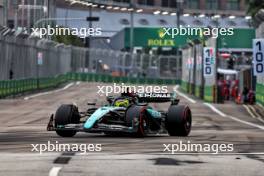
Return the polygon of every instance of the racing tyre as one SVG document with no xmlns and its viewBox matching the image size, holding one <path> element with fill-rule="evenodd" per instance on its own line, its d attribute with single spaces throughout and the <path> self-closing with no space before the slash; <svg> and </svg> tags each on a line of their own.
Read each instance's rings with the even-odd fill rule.
<svg viewBox="0 0 264 176">
<path fill-rule="evenodd" d="M 61 105 L 56 112 L 55 117 L 55 127 L 58 127 L 59 125 L 74 124 L 78 124 L 80 121 L 80 117 L 77 106 L 71 105 Z M 64 137 L 72 137 L 78 132 L 75 130 L 56 130 L 56 132 L 59 136 Z"/>
<path fill-rule="evenodd" d="M 125 116 L 126 125 L 128 126 L 132 126 L 132 124 L 135 117 L 138 121 L 138 125 L 136 133 L 136 137 L 143 137 L 145 136 L 145 132 L 146 120 L 147 120 L 145 110 L 146 110 L 146 106 L 141 106 L 133 105 L 128 108 L 128 109 Z"/>
<path fill-rule="evenodd" d="M 192 116 L 191 111 L 189 107 L 184 105 L 172 105 L 168 110 L 167 116 L 166 119 L 166 128 L 170 136 L 188 136 L 191 130 L 192 118 Z"/>
</svg>

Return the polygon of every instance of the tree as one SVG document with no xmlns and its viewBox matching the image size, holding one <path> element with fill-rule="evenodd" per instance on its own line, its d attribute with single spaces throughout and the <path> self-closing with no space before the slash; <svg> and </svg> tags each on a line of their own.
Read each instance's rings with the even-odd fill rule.
<svg viewBox="0 0 264 176">
<path fill-rule="evenodd" d="M 78 36 L 70 34 L 66 34 L 68 35 L 54 35 L 52 39 L 53 40 L 56 42 L 66 44 L 64 45 L 69 45 L 81 47 L 84 47 L 84 43 Z"/>
<path fill-rule="evenodd" d="M 247 5 L 248 3 L 247 14 L 253 17 L 253 19 L 255 15 L 260 9 L 264 8 L 264 1 L 262 0 L 246 0 Z"/>
</svg>

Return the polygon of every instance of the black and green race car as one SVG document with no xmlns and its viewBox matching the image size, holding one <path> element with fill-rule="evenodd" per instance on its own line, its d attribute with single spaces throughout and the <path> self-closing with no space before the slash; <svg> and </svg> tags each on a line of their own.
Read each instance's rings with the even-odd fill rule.
<svg viewBox="0 0 264 176">
<path fill-rule="evenodd" d="M 93 107 L 88 108 L 85 112 L 79 112 L 77 105 L 69 104 L 62 105 L 57 109 L 56 113 L 51 115 L 47 128 L 48 131 L 55 131 L 59 136 L 66 137 L 73 137 L 77 132 L 100 133 L 104 133 L 108 135 L 121 134 L 129 134 L 141 137 L 149 134 L 166 132 L 172 136 L 188 136 L 191 130 L 192 116 L 190 108 L 186 105 L 178 105 L 179 101 L 176 97 L 175 93 L 124 93 L 117 97 L 107 96 L 107 105 L 97 108 L 95 103 L 89 103 L 88 105 Z M 161 103 L 163 102 L 170 102 L 170 105 L 167 111 L 159 111 L 150 106 L 149 103 Z"/>
</svg>

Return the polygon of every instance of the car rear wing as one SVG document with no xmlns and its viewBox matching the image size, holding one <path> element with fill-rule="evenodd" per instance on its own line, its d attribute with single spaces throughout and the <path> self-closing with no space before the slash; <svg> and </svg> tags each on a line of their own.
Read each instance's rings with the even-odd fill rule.
<svg viewBox="0 0 264 176">
<path fill-rule="evenodd" d="M 172 102 L 172 104 L 177 104 L 179 103 L 179 99 L 177 99 L 177 97 L 176 93 L 137 93 L 137 96 L 140 103 L 144 103 L 159 102 Z"/>
</svg>

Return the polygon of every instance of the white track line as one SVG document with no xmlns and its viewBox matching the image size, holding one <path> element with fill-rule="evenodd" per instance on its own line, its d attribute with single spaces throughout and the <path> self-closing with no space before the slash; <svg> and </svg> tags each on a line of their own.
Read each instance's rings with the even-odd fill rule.
<svg viewBox="0 0 264 176">
<path fill-rule="evenodd" d="M 219 110 L 211 104 L 209 103 L 202 103 L 207 106 L 212 110 L 218 114 L 223 117 L 227 117 L 235 121 L 248 125 L 252 127 L 253 127 L 260 128 L 258 129 L 264 130 L 264 126 L 259 125 L 249 122 L 242 120 L 236 117 L 231 116 L 224 113 Z M 178 85 L 174 87 L 174 91 L 181 96 L 185 98 L 191 102 L 194 103 L 196 103 L 196 101 L 190 98 L 184 94 L 178 91 L 178 87 L 179 87 Z"/>
<path fill-rule="evenodd" d="M 223 117 L 224 117 L 228 116 L 216 108 L 211 104 L 207 103 L 204 103 L 204 105 L 208 106 L 208 107 L 218 114 Z"/>
<path fill-rule="evenodd" d="M 61 169 L 61 167 L 54 167 L 50 170 L 49 175 L 50 176 L 58 176 L 58 174 Z"/>
<path fill-rule="evenodd" d="M 32 98 L 34 98 L 40 96 L 46 95 L 50 94 L 55 93 L 66 90 L 67 89 L 74 85 L 74 83 L 71 83 L 67 85 L 61 89 L 56 89 L 58 90 L 51 91 L 40 93 L 30 96 L 24 98 L 24 100 L 28 100 Z"/>
<path fill-rule="evenodd" d="M 186 99 L 192 103 L 193 103 L 193 104 L 197 102 L 193 99 L 189 97 L 183 93 L 182 93 L 179 91 L 178 90 L 179 86 L 178 85 L 174 87 L 174 90 L 177 94 Z"/>
<path fill-rule="evenodd" d="M 242 120 L 236 117 L 230 116 L 225 114 L 216 108 L 211 104 L 207 103 L 203 103 L 210 108 L 215 112 L 221 116 L 223 117 L 227 117 L 235 121 L 248 125 L 252 127 L 258 128 L 262 130 L 264 130 L 264 126 L 259 125 L 249 122 Z"/>
<path fill-rule="evenodd" d="M 254 127 L 258 128 L 262 130 L 264 130 L 264 126 L 258 125 L 250 122 L 244 121 L 235 117 L 231 116 L 227 116 L 230 118 L 234 120 L 248 125 Z"/>
</svg>

